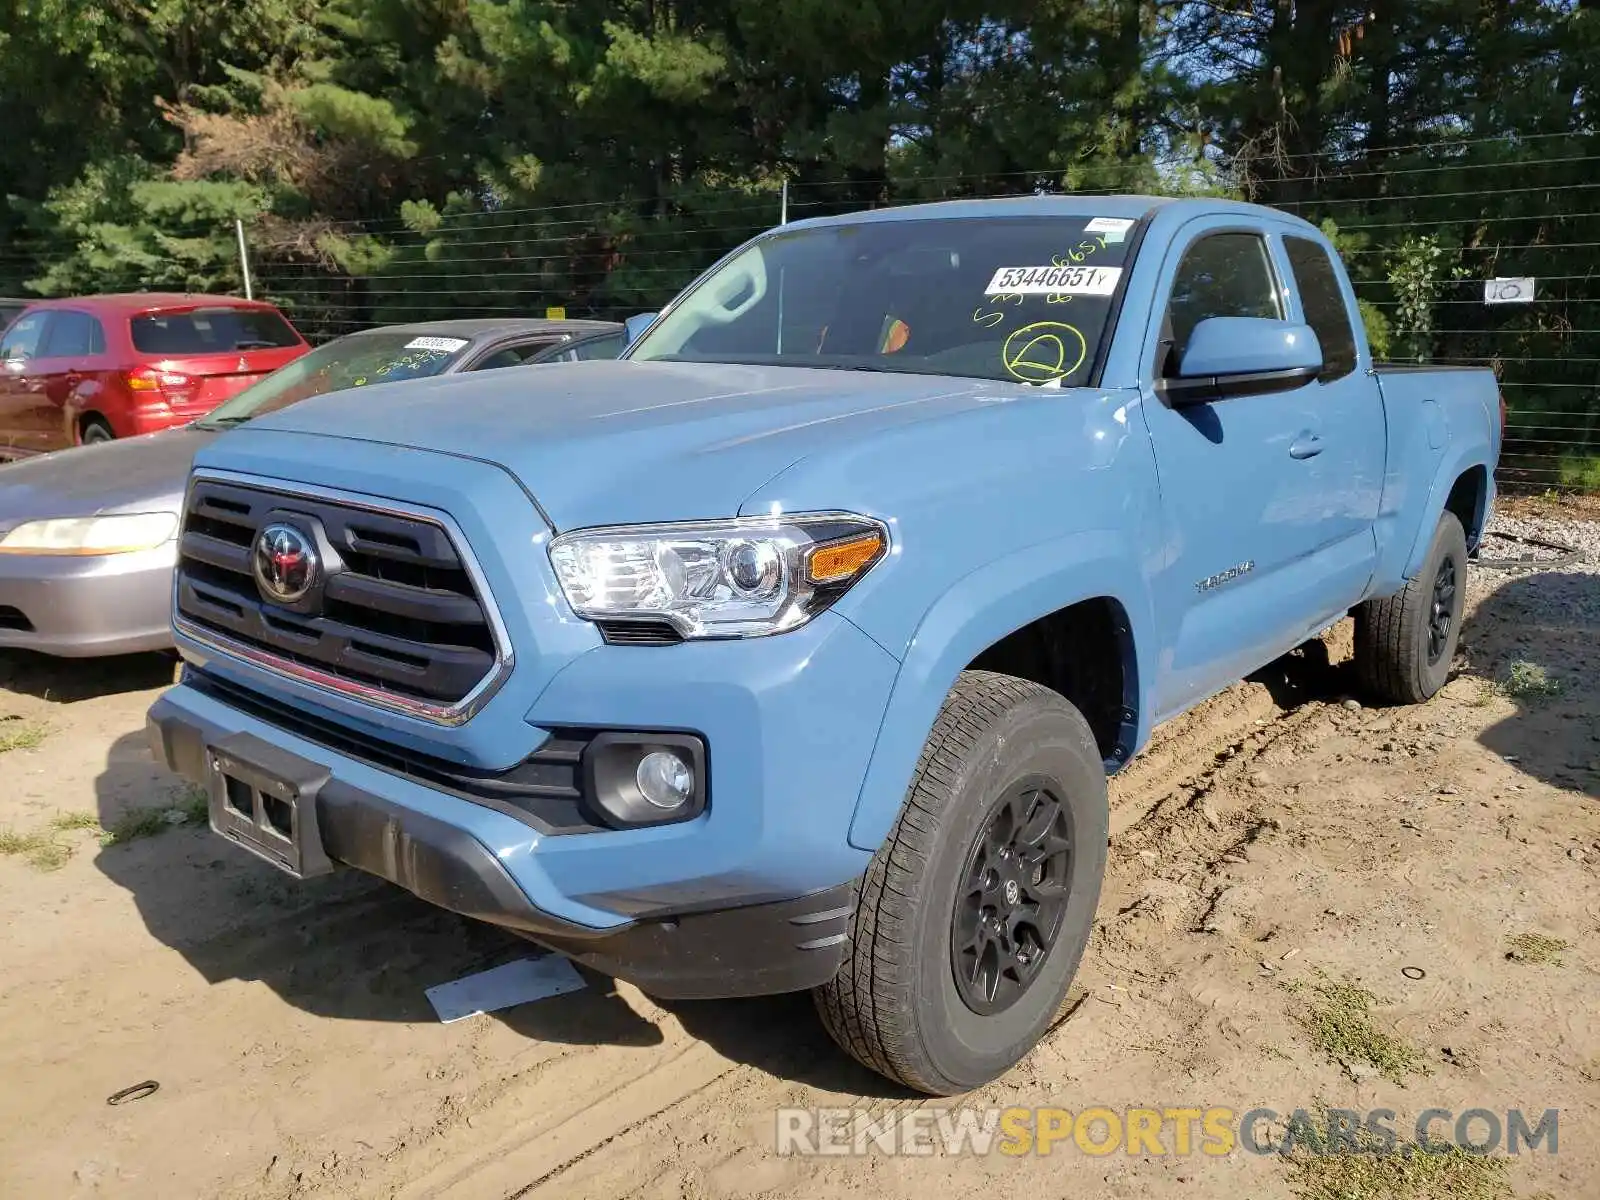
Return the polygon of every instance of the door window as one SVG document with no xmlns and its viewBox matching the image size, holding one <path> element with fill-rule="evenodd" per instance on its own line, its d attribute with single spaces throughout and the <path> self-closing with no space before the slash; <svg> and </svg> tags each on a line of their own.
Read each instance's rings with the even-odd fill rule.
<svg viewBox="0 0 1600 1200">
<path fill-rule="evenodd" d="M 27 314 L 17 319 L 6 331 L 0 345 L 0 360 L 11 362 L 36 357 L 49 323 L 50 312 L 46 310 Z"/>
<path fill-rule="evenodd" d="M 1231 232 L 1205 236 L 1188 247 L 1176 273 L 1166 314 L 1163 339 L 1170 348 L 1160 373 L 1169 374 L 1176 370 L 1195 326 L 1202 320 L 1213 317 L 1247 317 L 1281 319 L 1283 312 L 1265 240 L 1260 235 Z"/>
<path fill-rule="evenodd" d="M 40 357 L 83 357 L 103 352 L 104 341 L 98 320 L 85 313 L 57 310 L 50 325 L 48 336 L 40 353 Z"/>
<path fill-rule="evenodd" d="M 1327 252 L 1321 245 L 1308 239 L 1290 236 L 1284 241 L 1306 322 L 1317 335 L 1323 354 L 1324 368 L 1319 378 L 1326 383 L 1350 374 L 1356 367 L 1356 346 L 1349 314 L 1336 272 Z"/>
</svg>

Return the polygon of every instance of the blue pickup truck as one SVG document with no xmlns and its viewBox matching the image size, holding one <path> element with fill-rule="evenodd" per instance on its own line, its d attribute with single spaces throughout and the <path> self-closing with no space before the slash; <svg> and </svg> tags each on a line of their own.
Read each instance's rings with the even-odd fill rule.
<svg viewBox="0 0 1600 1200">
<path fill-rule="evenodd" d="M 301 878 L 351 864 L 456 912 L 498 924 L 661 997 L 723 997 L 813 989 L 823 1022 L 850 1055 L 919 1091 L 950 1095 L 995 1079 L 1030 1050 L 1057 1014 L 1091 932 L 1108 848 L 1107 781 L 1163 722 L 1354 613 L 1359 675 L 1379 702 L 1421 703 L 1445 682 L 1458 636 L 1467 564 L 1489 513 L 1505 412 L 1491 372 L 1375 367 L 1342 264 L 1316 228 L 1274 210 L 1209 199 L 1036 197 L 920 206 L 807 221 L 772 230 L 724 257 L 662 312 L 621 359 L 327 395 L 255 421 L 200 451 L 186 492 L 173 625 L 187 670 L 149 713 L 157 755 L 210 790 L 215 831 Z"/>
</svg>

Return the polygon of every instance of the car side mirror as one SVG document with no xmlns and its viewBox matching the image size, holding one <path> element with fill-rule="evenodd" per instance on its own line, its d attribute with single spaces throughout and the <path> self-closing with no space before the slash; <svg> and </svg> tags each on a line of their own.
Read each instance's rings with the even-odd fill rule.
<svg viewBox="0 0 1600 1200">
<path fill-rule="evenodd" d="M 625 328 L 628 346 L 633 345 L 655 320 L 660 313 L 649 313 L 637 314 L 626 319 Z"/>
<path fill-rule="evenodd" d="M 1193 329 L 1175 376 L 1160 380 L 1160 391 L 1176 406 L 1205 403 L 1226 398 L 1295 389 L 1313 381 L 1323 370 L 1323 356 L 1317 336 L 1309 326 L 1276 319 L 1245 317 L 1211 317 L 1198 322 Z"/>
</svg>

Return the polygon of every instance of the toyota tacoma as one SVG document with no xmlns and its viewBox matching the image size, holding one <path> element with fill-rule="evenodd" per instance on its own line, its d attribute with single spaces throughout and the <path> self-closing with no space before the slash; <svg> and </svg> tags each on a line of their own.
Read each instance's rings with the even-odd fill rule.
<svg viewBox="0 0 1600 1200">
<path fill-rule="evenodd" d="M 996 1078 L 1029 1051 L 1056 1018 L 1092 930 L 1108 846 L 1107 780 L 1169 719 L 1354 613 L 1358 675 L 1379 702 L 1421 703 L 1445 683 L 1460 628 L 1466 568 L 1490 510 L 1505 413 L 1491 372 L 1374 365 L 1346 271 L 1319 230 L 1277 210 L 1209 199 L 1031 197 L 923 205 L 805 221 L 771 230 L 727 255 L 684 291 L 618 361 L 445 378 L 312 399 L 229 433 L 199 452 L 184 501 L 172 619 L 185 677 L 150 710 L 152 740 L 163 761 L 209 788 L 216 833 L 301 878 L 351 865 L 664 997 L 726 997 L 812 989 L 825 1026 L 862 1063 L 927 1094 L 956 1094 Z"/>
</svg>

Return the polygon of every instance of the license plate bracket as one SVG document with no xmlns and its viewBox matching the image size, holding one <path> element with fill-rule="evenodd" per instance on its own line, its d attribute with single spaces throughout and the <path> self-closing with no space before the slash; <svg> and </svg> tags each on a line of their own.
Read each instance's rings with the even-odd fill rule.
<svg viewBox="0 0 1600 1200">
<path fill-rule="evenodd" d="M 290 875 L 302 879 L 331 873 L 335 867 L 325 850 L 317 818 L 317 796 L 332 776 L 326 767 L 293 754 L 248 733 L 236 733 L 205 747 L 209 769 L 209 813 L 212 830 Z"/>
</svg>

